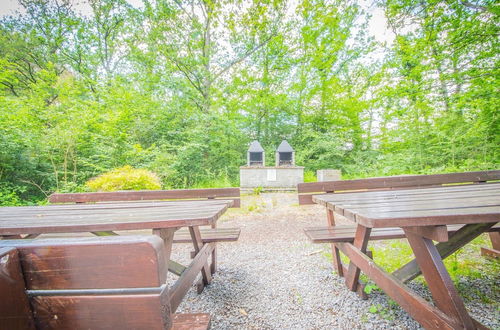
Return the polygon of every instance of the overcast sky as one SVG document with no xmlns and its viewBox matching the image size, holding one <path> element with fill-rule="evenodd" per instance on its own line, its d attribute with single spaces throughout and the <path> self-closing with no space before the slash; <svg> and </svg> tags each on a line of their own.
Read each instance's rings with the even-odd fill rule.
<svg viewBox="0 0 500 330">
<path fill-rule="evenodd" d="M 387 27 L 386 20 L 382 9 L 378 8 L 372 4 L 370 0 L 361 0 L 360 3 L 363 7 L 371 13 L 372 17 L 369 26 L 369 33 L 377 39 L 375 40 L 382 42 L 386 41 L 391 43 L 394 37 L 391 31 Z M 23 11 L 17 0 L 0 0 L 0 17 L 13 14 L 17 11 Z M 75 1 L 77 9 L 83 13 L 88 13 L 90 8 L 85 2 L 86 1 Z M 142 6 L 142 0 L 126 0 L 135 7 L 139 7 Z"/>
</svg>

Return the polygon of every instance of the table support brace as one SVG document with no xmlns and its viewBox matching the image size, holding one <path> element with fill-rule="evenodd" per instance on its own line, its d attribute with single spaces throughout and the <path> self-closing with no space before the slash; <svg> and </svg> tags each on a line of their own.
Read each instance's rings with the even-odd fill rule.
<svg viewBox="0 0 500 330">
<path fill-rule="evenodd" d="M 476 329 L 474 324 L 466 309 L 464 304 L 452 282 L 451 278 L 444 265 L 441 257 L 436 247 L 431 240 L 413 233 L 413 231 L 403 228 L 406 236 L 411 247 L 433 297 L 434 302 L 438 308 L 461 323 L 463 329 Z"/>
<path fill-rule="evenodd" d="M 484 224 L 469 224 L 464 226 L 451 236 L 447 242 L 442 242 L 437 244 L 436 247 L 442 259 L 444 259 L 449 256 L 487 230 L 495 225 L 495 223 L 488 223 Z M 405 283 L 414 279 L 420 275 L 421 273 L 420 269 L 415 259 L 414 259 L 397 270 L 392 273 L 398 279 Z"/>
</svg>

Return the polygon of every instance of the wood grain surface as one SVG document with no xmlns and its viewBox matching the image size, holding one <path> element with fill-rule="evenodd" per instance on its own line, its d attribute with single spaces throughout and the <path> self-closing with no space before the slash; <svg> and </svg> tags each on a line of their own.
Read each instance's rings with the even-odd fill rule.
<svg viewBox="0 0 500 330">
<path fill-rule="evenodd" d="M 380 191 L 356 193 L 315 195 L 313 198 L 315 202 L 323 205 L 348 219 L 368 227 L 394 227 L 417 226 L 496 222 L 500 221 L 500 183 L 493 184 L 458 186 L 390 191 Z"/>
<path fill-rule="evenodd" d="M 0 235 L 82 232 L 128 230 L 180 227 L 188 226 L 207 225 L 214 223 L 227 209 L 233 202 L 229 200 L 201 200 L 197 201 L 181 201 L 131 202 L 96 204 L 53 205 L 47 206 L 17 207 L 0 207 Z"/>
</svg>

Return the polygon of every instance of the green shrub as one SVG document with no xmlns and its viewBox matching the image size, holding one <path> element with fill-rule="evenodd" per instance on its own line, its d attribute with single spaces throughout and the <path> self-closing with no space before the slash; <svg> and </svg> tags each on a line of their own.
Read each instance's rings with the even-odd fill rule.
<svg viewBox="0 0 500 330">
<path fill-rule="evenodd" d="M 152 190 L 161 189 L 161 185 L 160 180 L 157 175 L 150 171 L 143 169 L 135 169 L 128 165 L 123 167 L 115 169 L 109 172 L 103 174 L 86 182 L 86 186 L 93 191 L 107 191 L 130 190 Z"/>
<path fill-rule="evenodd" d="M 304 182 L 316 182 L 317 180 L 316 175 L 314 171 L 306 170 L 304 173 Z"/>
<path fill-rule="evenodd" d="M 23 203 L 16 192 L 15 190 L 9 189 L 11 187 L 0 186 L 0 206 L 18 206 L 23 205 Z"/>
</svg>

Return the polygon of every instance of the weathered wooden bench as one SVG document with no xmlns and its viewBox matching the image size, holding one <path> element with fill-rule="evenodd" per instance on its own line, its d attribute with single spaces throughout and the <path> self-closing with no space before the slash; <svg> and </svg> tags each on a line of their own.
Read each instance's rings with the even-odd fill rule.
<svg viewBox="0 0 500 330">
<path fill-rule="evenodd" d="M 486 184 L 490 182 L 500 180 L 500 170 L 444 174 L 428 175 L 416 175 L 385 177 L 361 179 L 305 183 L 299 184 L 297 188 L 299 203 L 301 205 L 314 204 L 313 196 L 318 194 L 333 193 L 351 193 L 355 194 L 359 192 L 408 189 L 437 187 L 452 184 Z M 336 226 L 335 218 L 342 218 L 342 214 L 337 214 L 335 210 L 327 208 L 327 215 L 328 227 L 307 228 L 304 233 L 315 243 L 332 243 L 332 253 L 334 268 L 341 277 L 346 273 L 346 267 L 341 263 L 339 252 L 334 243 L 351 242 L 355 239 L 356 225 L 348 225 Z M 397 228 L 373 228 L 370 235 L 370 240 L 391 239 L 404 238 L 403 230 Z M 500 241 L 500 229 L 498 225 L 491 229 L 489 234 L 493 244 Z M 457 231 L 461 226 L 448 226 L 448 232 L 441 235 L 447 237 Z M 406 277 L 400 274 L 399 278 L 403 281 L 408 281 L 419 275 L 412 274 Z M 361 291 L 357 291 L 362 297 L 367 298 L 362 290 L 364 286 L 360 285 Z M 455 251 L 450 250 L 446 252 L 449 255 Z M 367 255 L 371 257 L 371 252 L 367 250 Z M 434 239 L 440 241 L 439 236 Z"/>
<path fill-rule="evenodd" d="M 107 192 L 77 193 L 55 193 L 49 196 L 49 203 L 97 203 L 123 201 L 140 201 L 163 200 L 184 200 L 184 201 L 205 199 L 212 200 L 232 200 L 231 208 L 240 208 L 240 188 L 212 188 L 210 189 L 189 189 L 167 190 L 129 191 Z M 201 236 L 203 243 L 214 242 L 222 242 L 237 241 L 240 234 L 240 228 L 216 228 L 216 223 L 210 228 L 201 229 Z M 192 241 L 188 230 L 175 233 L 174 239 L 174 243 L 191 243 Z M 217 254 L 215 249 L 212 254 L 211 270 L 212 274 L 216 272 L 217 264 Z M 116 233 L 110 232 L 94 232 L 95 235 L 113 235 Z M 178 273 L 178 268 L 173 262 L 170 271 L 176 274 Z"/>
<path fill-rule="evenodd" d="M 208 329 L 211 317 L 207 314 L 177 314 L 172 316 L 170 312 L 170 293 L 166 283 L 167 268 L 162 240 L 155 236 L 116 236 L 106 237 L 59 239 L 15 240 L 0 240 L 0 325 L 0 329 Z"/>
<path fill-rule="evenodd" d="M 89 203 L 102 202 L 125 201 L 140 201 L 163 200 L 186 200 L 213 199 L 233 200 L 232 207 L 236 208 L 240 207 L 240 192 L 239 188 L 213 188 L 209 189 L 189 189 L 167 190 L 122 191 L 112 192 L 71 193 L 55 193 L 49 196 L 49 203 Z"/>
</svg>

